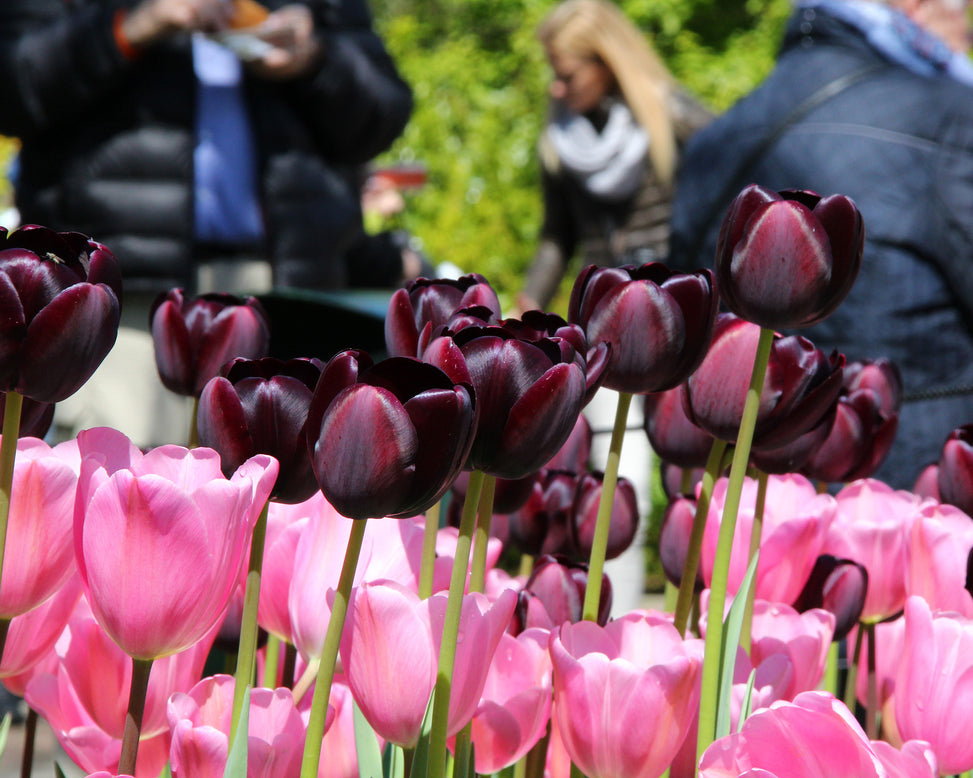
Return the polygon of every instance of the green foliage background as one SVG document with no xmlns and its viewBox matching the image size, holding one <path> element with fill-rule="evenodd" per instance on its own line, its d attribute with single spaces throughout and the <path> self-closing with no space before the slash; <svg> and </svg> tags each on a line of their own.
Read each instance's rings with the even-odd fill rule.
<svg viewBox="0 0 973 778">
<path fill-rule="evenodd" d="M 547 107 L 548 67 L 534 33 L 538 23 L 554 4 L 553 0 L 371 0 L 377 26 L 415 94 L 416 108 L 407 130 L 382 161 L 423 162 L 429 171 L 429 184 L 407 197 L 409 207 L 393 222 L 418 236 L 434 262 L 450 261 L 466 272 L 483 272 L 508 304 L 518 289 L 535 247 L 541 207 L 535 145 Z M 789 0 L 621 0 L 620 5 L 645 33 L 682 83 L 715 111 L 723 110 L 754 86 L 771 68 L 790 5 Z"/>
</svg>

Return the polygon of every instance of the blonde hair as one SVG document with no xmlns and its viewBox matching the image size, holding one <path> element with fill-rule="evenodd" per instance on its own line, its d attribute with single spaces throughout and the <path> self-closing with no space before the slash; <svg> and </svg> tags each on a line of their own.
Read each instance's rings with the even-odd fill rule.
<svg viewBox="0 0 973 778">
<path fill-rule="evenodd" d="M 600 61 L 611 71 L 626 103 L 637 120 L 649 135 L 649 158 L 656 176 L 666 185 L 672 183 L 676 162 L 676 140 L 668 101 L 674 79 L 656 53 L 652 50 L 644 36 L 617 6 L 607 0 L 565 0 L 553 9 L 538 28 L 538 38 L 548 50 L 575 57 Z"/>
</svg>

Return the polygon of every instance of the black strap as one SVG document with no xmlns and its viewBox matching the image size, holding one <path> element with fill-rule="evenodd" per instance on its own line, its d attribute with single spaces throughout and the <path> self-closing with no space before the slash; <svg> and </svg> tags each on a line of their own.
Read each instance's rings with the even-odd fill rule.
<svg viewBox="0 0 973 778">
<path fill-rule="evenodd" d="M 709 227 L 723 209 L 727 207 L 732 199 L 747 182 L 745 180 L 754 164 L 772 148 L 788 129 L 821 105 L 878 71 L 888 69 L 888 64 L 879 62 L 870 64 L 844 74 L 827 83 L 812 93 L 791 110 L 758 145 L 742 158 L 736 169 L 736 173 L 729 178 L 721 191 L 719 197 L 713 200 L 704 220 L 698 223 L 703 227 L 696 234 L 689 256 L 695 261 L 709 232 Z"/>
</svg>

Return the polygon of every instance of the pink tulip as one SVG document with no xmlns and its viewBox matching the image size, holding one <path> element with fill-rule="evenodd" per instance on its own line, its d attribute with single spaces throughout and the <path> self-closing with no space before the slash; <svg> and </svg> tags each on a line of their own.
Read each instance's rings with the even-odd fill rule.
<svg viewBox="0 0 973 778">
<path fill-rule="evenodd" d="M 260 596 L 258 611 L 258 623 L 267 632 L 287 642 L 293 642 L 293 631 L 289 610 L 289 595 L 298 543 L 313 514 L 317 515 L 319 502 L 324 502 L 323 494 L 318 491 L 304 502 L 292 505 L 270 501 L 269 506 L 261 578 Z"/>
<path fill-rule="evenodd" d="M 9 619 L 37 607 L 57 591 L 73 573 L 72 517 L 80 460 L 77 444 L 73 439 L 52 448 L 36 438 L 18 439 L 2 577 L 0 585 L 0 618 Z"/>
<path fill-rule="evenodd" d="M 687 648 L 673 625 L 663 618 L 644 614 L 630 614 L 601 627 L 590 621 L 562 625 L 552 636 L 550 648 L 554 671 L 554 716 L 565 747 L 573 762 L 590 778 L 653 778 L 662 774 L 675 755 L 686 736 L 696 711 L 699 696 L 698 677 L 700 663 L 697 651 Z"/>
<path fill-rule="evenodd" d="M 305 658 L 316 657 L 321 654 L 331 612 L 329 593 L 336 589 L 353 521 L 339 514 L 322 495 L 309 500 L 310 520 L 303 528 L 296 547 L 288 599 L 288 604 L 294 643 Z M 355 575 L 355 584 L 388 578 L 416 590 L 422 554 L 422 531 L 413 521 L 398 519 L 372 519 L 367 524 Z"/>
<path fill-rule="evenodd" d="M 250 459 L 228 480 L 221 474 L 219 455 L 210 449 L 163 446 L 143 455 L 124 435 L 112 429 L 102 428 L 84 431 L 78 437 L 82 460 L 75 514 L 75 551 L 85 590 L 95 616 L 105 630 L 132 658 L 150 660 L 178 652 L 198 642 L 220 619 L 239 580 L 252 527 L 276 479 L 277 461 L 261 454 Z"/>
<path fill-rule="evenodd" d="M 341 660 L 355 701 L 377 734 L 390 742 L 410 748 L 417 742 L 425 710 L 435 683 L 447 598 L 444 592 L 422 601 L 412 589 L 391 581 L 361 584 L 354 591 L 340 648 Z M 513 590 L 505 590 L 494 604 L 481 594 L 466 595 L 463 599 L 451 692 L 447 735 L 453 735 L 465 726 L 473 716 L 482 693 L 492 657 L 513 611 L 517 596 Z"/>
<path fill-rule="evenodd" d="M 901 738 L 927 740 L 937 757 L 941 774 L 957 774 L 973 769 L 973 739 L 969 735 L 968 724 L 973 718 L 973 620 L 953 614 L 934 613 L 921 597 L 908 597 L 905 609 L 905 639 L 895 683 L 894 698 L 895 719 Z"/>
<path fill-rule="evenodd" d="M 908 566 L 908 537 L 920 504 L 919 499 L 907 492 L 894 490 L 882 482 L 872 479 L 862 479 L 846 486 L 836 495 L 837 515 L 828 535 L 825 552 L 840 558 L 851 559 L 863 565 L 868 573 L 868 586 L 861 621 L 880 621 L 899 612 L 904 605 L 906 596 L 904 571 Z"/>
<path fill-rule="evenodd" d="M 780 698 L 793 699 L 798 693 L 815 689 L 823 676 L 828 653 L 834 633 L 835 619 L 834 615 L 822 609 L 812 609 L 800 614 L 786 604 L 756 601 L 754 605 L 752 628 L 752 661 L 757 666 L 774 655 L 783 654 L 789 658 L 794 671 L 791 685 L 785 688 Z"/>
<path fill-rule="evenodd" d="M 56 646 L 57 664 L 50 673 L 39 674 L 28 683 L 25 694 L 28 703 L 49 721 L 63 747 L 80 764 L 88 769 L 116 767 L 121 745 L 132 675 L 132 660 L 104 633 L 92 615 L 86 602 L 82 597 Z M 138 765 L 142 764 L 142 745 L 160 737 L 164 742 L 158 749 L 152 748 L 145 757 L 151 766 L 157 750 L 168 751 L 169 726 L 166 717 L 166 702 L 172 693 L 188 691 L 199 679 L 212 642 L 212 634 L 186 651 L 154 661 L 150 674 L 144 714 Z M 104 749 L 112 757 L 105 762 L 100 755 Z"/>
<path fill-rule="evenodd" d="M 884 741 L 872 741 L 871 746 L 887 771 L 889 778 L 936 778 L 939 774 L 936 757 L 929 744 L 923 741 L 911 740 L 904 744 L 900 750 L 889 743 Z"/>
<path fill-rule="evenodd" d="M 822 692 L 803 692 L 792 702 L 776 702 L 769 707 L 755 712 L 745 721 L 740 731 L 717 740 L 707 748 L 700 760 L 699 778 L 736 778 L 740 775 L 767 778 L 885 778 L 887 772 L 863 731 L 847 708 L 830 694 Z"/>
<path fill-rule="evenodd" d="M 168 702 L 168 718 L 172 733 L 171 762 L 173 778 L 223 778 L 229 751 L 228 740 L 232 715 L 234 680 L 230 675 L 216 675 L 203 680 L 188 692 L 174 694 Z M 289 689 L 253 688 L 250 696 L 247 769 L 247 778 L 297 778 L 300 774 L 305 732 L 305 725 Z"/>
<path fill-rule="evenodd" d="M 502 635 L 488 672 L 486 684 L 471 724 L 477 774 L 492 774 L 516 762 L 530 750 L 545 733 L 550 716 L 552 693 L 552 667 L 548 650 L 549 632 L 532 628 L 515 637 L 509 634 Z"/>
<path fill-rule="evenodd" d="M 826 494 L 818 494 L 809 480 L 797 474 L 769 476 L 764 509 L 760 560 L 758 564 L 756 582 L 756 597 L 772 602 L 795 602 L 805 584 L 822 549 L 835 512 L 834 498 Z M 749 559 L 750 536 L 753 523 L 758 486 L 755 480 L 746 478 L 742 492 L 731 557 L 728 587 L 730 593 L 736 592 L 744 577 Z M 720 523 L 729 480 L 723 477 L 714 485 L 702 547 L 701 564 L 704 581 L 708 587 L 711 580 Z"/>
<path fill-rule="evenodd" d="M 74 574 L 52 597 L 36 608 L 22 615 L 15 617 L 10 621 L 0 664 L 0 677 L 8 689 L 21 696 L 27 683 L 33 675 L 32 671 L 47 657 L 52 655 L 55 644 L 64 629 L 81 595 L 81 582 L 75 567 Z"/>
<path fill-rule="evenodd" d="M 909 540 L 909 562 L 906 574 L 906 589 L 909 594 L 922 596 L 933 609 L 956 611 L 968 617 L 973 617 L 973 597 L 966 588 L 968 559 L 973 545 L 973 523 L 965 513 L 951 505 L 930 502 L 920 510 L 911 529 Z"/>
</svg>

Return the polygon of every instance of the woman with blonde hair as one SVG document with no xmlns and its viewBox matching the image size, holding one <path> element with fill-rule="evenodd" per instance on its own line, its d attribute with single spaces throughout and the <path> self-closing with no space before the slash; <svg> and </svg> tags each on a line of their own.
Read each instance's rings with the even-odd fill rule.
<svg viewBox="0 0 973 778">
<path fill-rule="evenodd" d="M 538 250 L 518 302 L 521 309 L 546 307 L 551 301 L 573 255 L 581 254 L 583 264 L 616 265 L 666 259 L 672 186 L 680 146 L 696 129 L 711 120 L 711 114 L 682 90 L 643 36 L 617 6 L 607 0 L 566 0 L 553 9 L 537 32 L 553 71 L 550 113 L 539 143 L 545 208 Z"/>
</svg>

